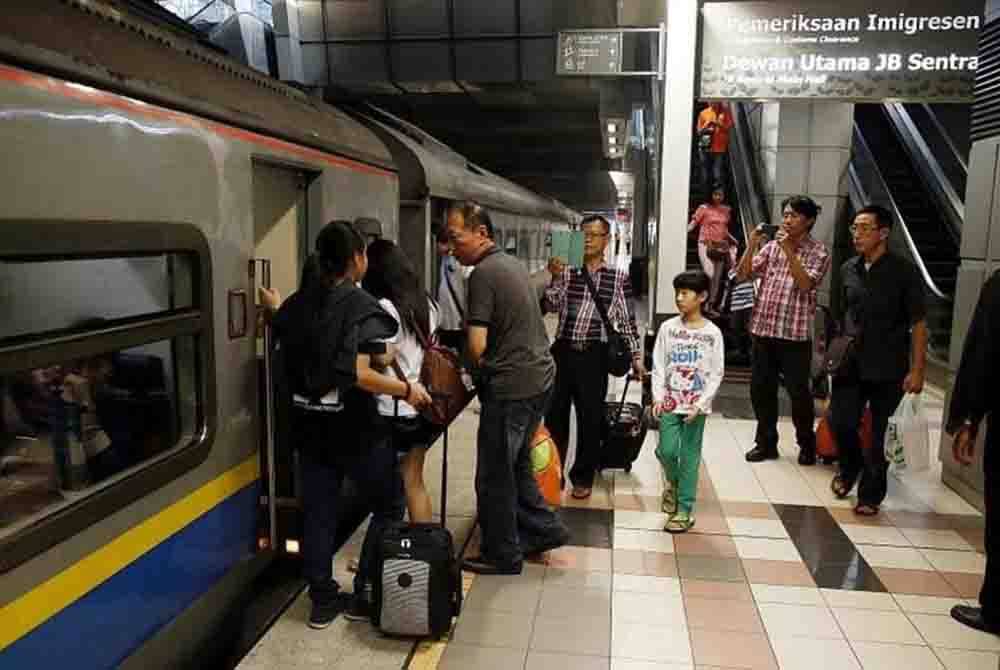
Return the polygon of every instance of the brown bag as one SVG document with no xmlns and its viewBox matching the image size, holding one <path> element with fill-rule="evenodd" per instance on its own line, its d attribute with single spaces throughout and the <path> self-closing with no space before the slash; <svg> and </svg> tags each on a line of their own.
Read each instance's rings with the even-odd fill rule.
<svg viewBox="0 0 1000 670">
<path fill-rule="evenodd" d="M 419 411 L 430 422 L 439 426 L 448 426 L 460 412 L 461 413 L 472 399 L 474 392 L 467 387 L 462 377 L 462 367 L 457 355 L 451 350 L 430 339 L 414 321 L 411 325 L 424 351 L 424 356 L 419 379 L 432 397 L 432 403 Z"/>
<path fill-rule="evenodd" d="M 716 261 L 721 261 L 729 258 L 729 242 L 725 241 L 708 241 L 706 244 L 706 253 L 709 259 Z"/>
<path fill-rule="evenodd" d="M 852 336 L 838 336 L 831 339 L 824 358 L 824 369 L 825 373 L 833 377 L 838 377 L 842 376 L 848 372 L 853 362 L 855 347 L 855 338 Z"/>
</svg>

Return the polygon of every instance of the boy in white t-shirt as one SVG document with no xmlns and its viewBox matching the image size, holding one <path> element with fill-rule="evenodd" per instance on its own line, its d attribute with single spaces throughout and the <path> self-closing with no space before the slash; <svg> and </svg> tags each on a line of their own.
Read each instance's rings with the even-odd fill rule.
<svg viewBox="0 0 1000 670">
<path fill-rule="evenodd" d="M 694 524 L 693 510 L 696 495 L 706 415 L 710 414 L 713 399 L 721 384 L 724 372 L 724 342 L 722 333 L 716 325 L 704 318 L 702 308 L 709 296 L 710 280 L 702 271 L 688 271 L 674 278 L 675 298 L 680 315 L 663 323 L 658 332 L 654 348 L 652 377 L 653 415 L 660 420 L 659 443 L 656 454 L 663 470 L 664 488 L 662 508 L 668 517 L 664 530 L 674 533 L 687 532 Z"/>
</svg>

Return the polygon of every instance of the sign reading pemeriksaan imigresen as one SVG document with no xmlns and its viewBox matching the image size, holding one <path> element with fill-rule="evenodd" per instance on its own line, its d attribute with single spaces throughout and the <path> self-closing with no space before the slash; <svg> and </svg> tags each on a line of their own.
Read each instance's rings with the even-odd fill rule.
<svg viewBox="0 0 1000 670">
<path fill-rule="evenodd" d="M 839 0 L 835 2 L 808 0 L 801 2 L 706 2 L 703 9 L 700 98 L 707 99 L 746 98 L 769 99 L 795 99 L 971 101 L 977 61 L 978 34 L 982 24 L 984 0 Z"/>
</svg>

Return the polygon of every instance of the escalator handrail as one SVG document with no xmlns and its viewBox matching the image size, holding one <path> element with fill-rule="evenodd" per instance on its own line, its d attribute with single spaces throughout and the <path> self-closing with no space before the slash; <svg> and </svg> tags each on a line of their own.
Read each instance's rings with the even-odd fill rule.
<svg viewBox="0 0 1000 670">
<path fill-rule="evenodd" d="M 960 197 L 910 115 L 902 103 L 885 103 L 883 107 L 905 149 L 909 155 L 911 162 L 929 188 L 936 193 L 940 202 L 944 205 L 943 210 L 954 241 L 959 242 L 965 215 L 964 203 Z"/>
<path fill-rule="evenodd" d="M 873 178 L 877 180 L 885 196 L 889 208 L 896 221 L 894 228 L 899 231 L 912 259 L 928 289 L 939 299 L 949 302 L 953 302 L 953 298 L 942 291 L 932 277 L 912 236 L 897 204 L 886 184 L 882 175 L 874 161 L 869 148 L 856 122 L 854 132 L 855 152 L 860 151 L 864 153 L 866 162 L 871 166 Z M 848 166 L 851 190 L 856 193 L 857 205 L 869 204 L 871 199 L 853 159 Z"/>
<path fill-rule="evenodd" d="M 734 184 L 738 192 L 738 200 L 744 237 L 744 241 L 748 241 L 751 232 L 760 223 L 767 223 L 770 219 L 769 213 L 763 204 L 759 169 L 755 159 L 756 153 L 750 129 L 750 122 L 743 103 L 731 103 L 734 119 L 733 140 L 730 144 L 730 163 Z"/>
<path fill-rule="evenodd" d="M 929 103 L 919 103 L 924 110 L 939 133 L 944 143 L 948 148 L 952 158 L 963 170 L 967 175 L 968 171 L 968 164 L 966 158 L 959 150 L 955 144 L 951 135 L 942 123 Z"/>
</svg>

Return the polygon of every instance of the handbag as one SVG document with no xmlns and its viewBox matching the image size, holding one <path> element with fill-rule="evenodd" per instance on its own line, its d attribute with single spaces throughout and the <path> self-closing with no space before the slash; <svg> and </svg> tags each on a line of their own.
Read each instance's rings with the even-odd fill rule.
<svg viewBox="0 0 1000 670">
<path fill-rule="evenodd" d="M 832 338 L 825 353 L 823 367 L 826 374 L 836 378 L 846 375 L 854 361 L 855 347 L 855 337 L 843 335 Z"/>
<path fill-rule="evenodd" d="M 702 149 L 707 151 L 711 146 L 715 130 L 713 126 L 708 126 L 698 132 L 698 146 Z"/>
<path fill-rule="evenodd" d="M 457 415 L 463 411 L 474 395 L 474 390 L 467 386 L 462 374 L 462 366 L 455 352 L 431 340 L 415 321 L 411 320 L 411 325 L 424 351 L 424 356 L 419 378 L 432 398 L 432 402 L 419 411 L 430 422 L 439 426 L 448 426 Z"/>
<path fill-rule="evenodd" d="M 709 259 L 716 261 L 723 261 L 729 258 L 730 250 L 730 246 L 728 241 L 712 241 L 710 240 L 706 242 L 706 253 Z"/>
<path fill-rule="evenodd" d="M 591 277 L 586 268 L 582 268 L 581 270 L 590 293 L 594 301 L 607 333 L 608 343 L 608 372 L 615 377 L 621 377 L 626 375 L 632 367 L 632 355 L 627 343 L 620 333 L 613 328 L 604 305 L 600 299 Z"/>
</svg>

